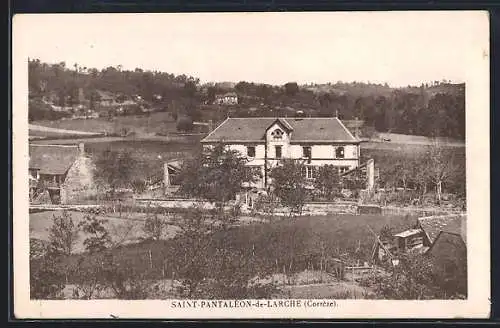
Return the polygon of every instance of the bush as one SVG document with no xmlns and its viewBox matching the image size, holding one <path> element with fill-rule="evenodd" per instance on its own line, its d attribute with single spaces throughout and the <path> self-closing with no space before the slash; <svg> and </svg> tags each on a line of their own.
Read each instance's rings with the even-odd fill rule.
<svg viewBox="0 0 500 328">
<path fill-rule="evenodd" d="M 185 132 L 189 132 L 193 130 L 194 128 L 193 122 L 191 118 L 187 117 L 182 117 L 178 119 L 176 127 L 178 131 Z"/>
<path fill-rule="evenodd" d="M 153 215 L 147 217 L 145 221 L 144 227 L 144 231 L 148 236 L 150 238 L 154 240 L 159 240 L 161 237 L 163 233 L 166 223 L 164 220 L 159 218 L 157 214 L 153 214 Z"/>
<path fill-rule="evenodd" d="M 440 299 L 461 298 L 463 290 L 462 285 L 458 278 L 451 282 L 450 281 L 451 274 L 445 277 L 436 266 L 432 258 L 421 255 L 406 255 L 400 259 L 399 265 L 394 267 L 392 276 L 372 276 L 366 279 L 361 283 L 365 286 L 369 286 L 374 287 L 376 293 L 381 297 L 385 299 L 412 300 L 410 299 Z"/>
<path fill-rule="evenodd" d="M 64 210 L 60 216 L 53 215 L 53 223 L 49 231 L 49 252 L 53 255 L 57 254 L 66 255 L 71 255 L 73 247 L 76 242 L 78 235 L 78 227 L 75 225 L 71 215 L 68 211 Z"/>
<path fill-rule="evenodd" d="M 108 248 L 111 244 L 111 238 L 107 230 L 104 225 L 108 221 L 104 219 L 100 219 L 95 215 L 90 215 L 86 214 L 84 220 L 79 223 L 79 227 L 81 227 L 84 232 L 89 235 L 84 241 L 84 245 L 86 250 L 91 253 L 100 252 Z"/>
<path fill-rule="evenodd" d="M 131 183 L 133 189 L 135 193 L 142 193 L 146 190 L 147 186 L 146 182 L 144 180 L 138 179 L 134 179 Z"/>
<path fill-rule="evenodd" d="M 47 248 L 44 244 L 31 239 L 30 240 L 30 299 L 62 299 L 62 291 L 65 285 L 65 276 L 64 271 L 60 269 L 60 256 L 54 256 L 53 254 L 49 254 Z"/>
<path fill-rule="evenodd" d="M 28 105 L 28 121 L 45 120 L 58 120 L 62 118 L 71 116 L 71 114 L 64 112 L 53 111 L 51 106 L 44 103 L 38 99 L 30 99 Z"/>
</svg>

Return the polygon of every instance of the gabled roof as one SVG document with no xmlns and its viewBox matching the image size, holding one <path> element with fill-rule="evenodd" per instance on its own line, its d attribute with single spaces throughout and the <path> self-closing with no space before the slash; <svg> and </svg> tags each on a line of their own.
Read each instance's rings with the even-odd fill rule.
<svg viewBox="0 0 500 328">
<path fill-rule="evenodd" d="M 237 93 L 233 92 L 226 92 L 228 93 L 220 94 L 216 95 L 217 98 L 222 97 L 238 97 Z"/>
<path fill-rule="evenodd" d="M 226 142 L 259 142 L 264 140 L 266 131 L 271 125 L 277 121 L 292 131 L 291 136 L 291 142 L 359 142 L 343 124 L 338 118 L 279 118 L 267 117 L 265 118 L 228 118 L 207 136 L 201 141 L 206 143 L 223 141 Z"/>
<path fill-rule="evenodd" d="M 111 92 L 102 90 L 96 90 L 96 91 L 99 95 L 100 96 L 100 100 L 113 100 L 115 99 L 115 95 Z"/>
<path fill-rule="evenodd" d="M 56 145 L 29 145 L 29 169 L 38 169 L 40 174 L 60 175 L 66 173 L 67 171 L 73 164 L 79 155 L 79 151 L 78 146 Z"/>
<path fill-rule="evenodd" d="M 430 247 L 426 252 L 427 254 L 431 254 L 435 257 L 439 258 L 450 257 L 458 257 L 457 260 L 461 261 L 466 260 L 466 244 L 464 240 L 461 235 L 456 233 L 444 231 L 440 231 L 433 243 Z"/>
<path fill-rule="evenodd" d="M 410 236 L 416 235 L 421 233 L 423 231 L 420 229 L 411 229 L 395 234 L 394 237 L 397 237 L 406 238 Z"/>
<path fill-rule="evenodd" d="M 466 215 L 459 214 L 455 215 L 434 216 L 419 218 L 418 222 L 423 231 L 425 232 L 428 237 L 430 242 L 433 243 L 441 232 L 452 233 L 461 236 L 464 242 L 466 242 Z"/>
</svg>

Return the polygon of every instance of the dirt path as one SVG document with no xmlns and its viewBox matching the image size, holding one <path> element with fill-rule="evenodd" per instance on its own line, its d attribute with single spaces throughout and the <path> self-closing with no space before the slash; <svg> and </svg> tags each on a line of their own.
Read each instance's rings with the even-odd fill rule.
<svg viewBox="0 0 500 328">
<path fill-rule="evenodd" d="M 87 136 L 100 135 L 101 133 L 72 130 L 53 128 L 39 125 L 29 124 L 29 130 L 33 131 L 42 132 L 56 133 L 70 135 L 76 135 Z"/>
</svg>

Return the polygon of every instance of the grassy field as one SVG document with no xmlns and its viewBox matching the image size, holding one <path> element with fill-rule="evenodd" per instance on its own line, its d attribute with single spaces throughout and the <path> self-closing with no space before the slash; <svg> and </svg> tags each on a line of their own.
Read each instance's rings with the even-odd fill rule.
<svg viewBox="0 0 500 328">
<path fill-rule="evenodd" d="M 42 137 L 52 138 L 65 137 L 73 137 L 77 138 L 78 137 L 93 136 L 100 135 L 100 134 L 93 132 L 80 131 L 72 130 L 65 129 L 55 128 L 39 125 L 29 124 L 29 136 Z"/>
<path fill-rule="evenodd" d="M 161 176 L 163 173 L 163 164 L 169 160 L 189 157 L 194 153 L 199 145 L 198 143 L 162 142 L 160 141 L 124 140 L 107 143 L 92 143 L 85 145 L 88 152 L 92 154 L 96 154 L 104 151 L 108 149 L 114 151 L 127 151 L 131 152 L 132 156 L 136 161 L 137 164 L 134 168 L 132 175 L 134 179 L 141 179 L 153 176 Z"/>
<path fill-rule="evenodd" d="M 300 217 L 293 219 L 276 219 L 266 223 L 253 223 L 233 227 L 223 233 L 219 232 L 204 237 L 213 241 L 206 247 L 200 250 L 198 255 L 208 259 L 208 263 L 216 263 L 218 255 L 214 247 L 222 247 L 229 252 L 241 255 L 231 264 L 255 277 L 263 273 L 273 273 L 269 276 L 258 279 L 270 280 L 278 286 L 276 298 L 373 298 L 372 293 L 366 288 L 358 285 L 346 276 L 347 281 L 340 281 L 319 271 L 318 261 L 309 269 L 310 260 L 316 256 L 337 257 L 344 258 L 349 266 L 369 261 L 374 238 L 368 227 L 377 232 L 388 224 L 399 232 L 414 225 L 415 218 L 407 216 L 357 215 L 336 215 L 334 216 Z M 108 222 L 106 225 L 114 241 L 120 244 L 111 251 L 118 265 L 126 267 L 137 275 L 146 274 L 153 282 L 172 278 L 181 279 L 175 272 L 186 265 L 186 259 L 181 255 L 190 244 L 182 235 L 178 235 L 179 228 L 171 222 L 161 240 L 144 240 L 143 225 L 144 214 L 135 214 L 130 221 L 121 219 L 107 215 Z M 47 240 L 53 212 L 30 214 L 30 237 Z M 83 253 L 64 258 L 60 265 L 65 268 L 73 268 L 83 256 L 88 263 L 93 263 L 93 255 Z M 82 252 L 83 236 L 81 232 L 75 252 Z M 80 221 L 83 217 L 82 213 L 73 212 L 75 221 Z M 151 297 L 161 298 L 172 293 L 171 289 L 160 295 Z M 72 276 L 68 276 L 67 284 L 75 283 Z M 37 270 L 37 261 L 32 261 L 32 270 Z M 216 272 L 208 270 L 208 277 Z M 286 276 L 281 272 L 286 268 Z"/>
<path fill-rule="evenodd" d="M 109 134 L 120 133 L 122 129 L 128 129 L 140 135 L 150 135 L 158 133 L 176 132 L 176 123 L 172 119 L 170 113 L 164 112 L 158 112 L 147 115 L 117 116 L 111 120 L 105 118 L 66 120 L 48 121 L 36 121 L 32 123 L 37 125 L 54 128 Z"/>
<path fill-rule="evenodd" d="M 144 222 L 146 218 L 146 214 L 142 213 L 129 213 L 125 214 L 120 217 L 120 213 L 114 213 L 103 216 L 98 216 L 98 218 L 107 220 L 106 227 L 110 233 L 113 242 L 124 244 L 136 243 L 147 237 L 143 230 Z M 49 241 L 49 230 L 53 222 L 53 216 L 60 216 L 63 211 L 44 211 L 46 212 L 31 213 L 29 225 L 30 233 L 30 237 L 44 241 Z M 83 242 L 85 238 L 84 232 L 80 232 L 74 248 L 74 253 L 80 253 L 84 252 Z M 164 239 L 172 238 L 177 233 L 179 228 L 174 225 L 168 225 L 163 234 Z M 76 225 L 84 219 L 85 213 L 77 211 L 69 211 Z M 170 217 L 159 216 L 168 221 Z"/>
<path fill-rule="evenodd" d="M 212 236 L 215 245 L 223 240 L 227 249 L 240 251 L 247 255 L 251 253 L 272 268 L 277 264 L 280 268 L 285 264 L 288 268 L 292 260 L 295 271 L 303 271 L 301 260 L 302 256 L 314 256 L 322 253 L 334 256 L 347 255 L 349 261 L 368 261 L 374 241 L 374 237 L 367 226 L 377 232 L 388 224 L 398 232 L 414 225 L 416 218 L 404 216 L 358 215 L 337 215 L 335 216 L 300 217 L 293 219 L 278 219 L 269 223 L 256 223 L 233 227 L 224 234 L 216 233 Z M 177 238 L 154 241 L 149 241 L 126 245 L 114 250 L 115 255 L 123 262 L 139 271 L 149 266 L 148 254 L 151 252 L 153 267 L 160 271 L 165 261 L 174 266 L 179 265 L 181 260 L 175 255 L 182 243 Z M 44 212 L 30 215 L 30 234 L 31 238 L 47 239 L 46 229 L 51 225 L 52 212 Z M 119 232 L 114 238 L 121 238 L 121 233 L 132 225 L 131 221 L 127 221 L 114 218 L 108 218 L 113 229 Z M 132 229 L 130 236 L 141 236 L 142 221 L 136 221 L 136 225 Z M 82 215 L 79 213 L 74 215 L 76 220 L 81 220 Z M 208 255 L 216 253 L 207 249 Z M 165 236 L 172 236 L 172 230 Z"/>
<path fill-rule="evenodd" d="M 409 143 L 407 144 L 403 143 L 381 142 L 362 142 L 360 151 L 362 163 L 372 157 L 375 161 L 375 165 L 380 167 L 384 165 L 384 163 L 390 162 L 400 158 L 403 158 L 421 154 L 428 150 L 428 145 L 424 143 Z M 455 144 L 445 144 L 444 147 L 450 150 L 457 160 L 461 160 L 465 168 L 465 160 L 466 150 L 465 145 Z"/>
</svg>

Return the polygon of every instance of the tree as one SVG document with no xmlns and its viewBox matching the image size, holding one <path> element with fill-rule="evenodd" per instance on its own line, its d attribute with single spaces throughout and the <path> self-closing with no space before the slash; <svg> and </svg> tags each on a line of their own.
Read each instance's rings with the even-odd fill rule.
<svg viewBox="0 0 500 328">
<path fill-rule="evenodd" d="M 108 231 L 105 226 L 105 224 L 108 221 L 104 219 L 100 219 L 94 214 L 87 214 L 84 216 L 84 220 L 79 223 L 79 227 L 81 227 L 83 232 L 88 235 L 85 239 L 83 243 L 86 250 L 91 253 L 101 252 L 105 250 L 111 246 L 111 238 Z"/>
<path fill-rule="evenodd" d="M 130 187 L 130 182 L 132 179 L 134 169 L 137 165 L 137 160 L 133 157 L 129 151 L 113 151 L 109 149 L 97 155 L 95 161 L 95 177 L 104 184 L 110 188 L 111 196 L 114 197 L 117 188 L 126 188 Z"/>
<path fill-rule="evenodd" d="M 438 299 L 463 298 L 463 294 L 466 289 L 466 281 L 461 277 L 457 277 L 452 273 L 449 272 L 445 273 L 440 266 L 433 258 L 425 255 L 407 254 L 400 257 L 399 265 L 394 267 L 392 275 L 388 276 L 369 277 L 367 284 L 372 287 L 379 296 L 385 299 L 407 300 Z"/>
<path fill-rule="evenodd" d="M 74 223 L 73 219 L 71 215 L 68 211 L 64 210 L 60 216 L 53 215 L 53 223 L 49 231 L 49 252 L 53 255 L 70 255 L 76 242 L 78 235 L 78 227 Z"/>
<path fill-rule="evenodd" d="M 176 127 L 178 131 L 187 132 L 192 131 L 194 127 L 193 122 L 193 120 L 189 117 L 180 117 L 177 122 L 177 123 Z"/>
<path fill-rule="evenodd" d="M 299 91 L 299 87 L 297 83 L 295 82 L 289 82 L 284 85 L 286 95 L 291 96 L 295 96 Z"/>
<path fill-rule="evenodd" d="M 401 258 L 398 266 L 394 267 L 394 271 L 391 276 L 377 279 L 379 280 L 375 285 L 375 292 L 386 299 L 406 300 L 411 299 L 432 299 L 440 297 L 440 289 L 437 283 L 436 278 L 433 272 L 433 266 L 432 261 L 425 257 L 420 255 L 410 255 Z"/>
<path fill-rule="evenodd" d="M 269 104 L 269 100 L 272 95 L 272 86 L 264 84 L 260 85 L 258 85 L 256 92 L 257 97 L 260 97 L 265 104 Z"/>
<path fill-rule="evenodd" d="M 237 193 L 243 190 L 243 183 L 248 182 L 254 182 L 257 177 L 257 173 L 244 164 L 248 161 L 238 152 L 227 148 L 222 142 L 212 147 L 205 149 L 192 159 L 185 162 L 179 176 L 180 186 L 180 192 L 190 196 L 204 198 L 216 203 L 220 210 L 230 200 L 234 199 Z"/>
<path fill-rule="evenodd" d="M 314 185 L 315 189 L 321 193 L 325 198 L 330 199 L 339 191 L 340 187 L 340 179 L 339 174 L 337 168 L 332 165 L 325 165 L 320 167 L 319 167 L 314 178 Z"/>
<path fill-rule="evenodd" d="M 429 178 L 436 187 L 436 197 L 438 202 L 441 201 L 443 185 L 451 180 L 459 171 L 459 166 L 455 159 L 455 156 L 453 151 L 442 146 L 439 142 L 436 141 L 429 146 L 426 153 L 427 161 L 427 170 Z"/>
<path fill-rule="evenodd" d="M 306 199 L 305 165 L 296 161 L 286 159 L 272 169 L 270 176 L 272 183 L 273 192 L 280 200 L 283 205 L 289 207 L 291 211 L 291 213 L 296 212 L 300 214 Z"/>
<path fill-rule="evenodd" d="M 40 299 L 62 299 L 62 291 L 65 285 L 65 277 L 64 270 L 61 269 L 61 256 L 58 254 L 51 254 L 45 245 L 39 245 L 40 249 L 36 252 L 32 252 L 30 246 L 30 298 L 35 300 Z M 37 256 L 33 256 L 37 253 Z"/>
<path fill-rule="evenodd" d="M 217 92 L 217 88 L 214 86 L 209 86 L 207 89 L 207 101 L 211 103 L 213 103 L 215 100 Z"/>
<path fill-rule="evenodd" d="M 195 97 L 197 90 L 197 85 L 195 81 L 193 80 L 189 80 L 191 81 L 187 81 L 184 85 L 184 90 L 186 97 L 193 98 Z"/>
<path fill-rule="evenodd" d="M 148 236 L 154 240 L 159 240 L 161 237 L 164 229 L 166 225 L 166 223 L 163 219 L 159 218 L 157 214 L 155 213 L 152 215 L 150 215 L 146 218 L 144 226 L 144 231 Z"/>
<path fill-rule="evenodd" d="M 175 238 L 176 247 L 173 255 L 179 262 L 178 273 L 181 284 L 177 290 L 186 298 L 225 299 L 269 298 L 274 290 L 270 284 L 251 284 L 250 280 L 260 274 L 265 275 L 267 272 L 263 266 L 259 265 L 258 260 L 249 253 L 237 248 L 228 237 L 230 234 L 227 226 L 215 224 L 210 220 L 210 215 L 199 208 L 193 207 L 183 214 L 178 224 L 182 231 Z"/>
<path fill-rule="evenodd" d="M 178 274 L 181 280 L 180 292 L 188 297 L 202 297 L 199 287 L 208 275 L 208 270 L 209 258 L 208 254 L 209 248 L 212 244 L 213 240 L 209 234 L 212 228 L 207 222 L 201 209 L 193 207 L 184 212 L 179 223 L 181 231 L 175 238 L 176 250 L 174 256 L 179 259 L 184 259 L 181 263 Z"/>
<path fill-rule="evenodd" d="M 99 273 L 102 275 L 102 280 L 105 285 L 111 288 L 115 295 L 119 299 L 124 299 L 143 300 L 148 298 L 148 288 L 152 282 L 148 278 L 149 270 L 138 270 L 126 262 L 124 263 L 119 261 L 112 253 L 106 255 L 101 263 L 102 269 Z"/>
</svg>

